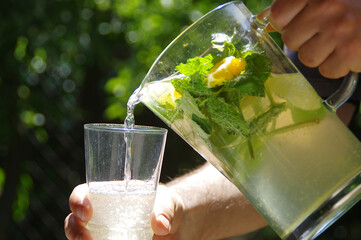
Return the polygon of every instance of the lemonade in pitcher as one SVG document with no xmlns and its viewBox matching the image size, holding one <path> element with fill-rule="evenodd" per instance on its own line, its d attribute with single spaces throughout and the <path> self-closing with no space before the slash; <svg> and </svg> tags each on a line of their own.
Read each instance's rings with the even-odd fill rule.
<svg viewBox="0 0 361 240">
<path fill-rule="evenodd" d="M 321 99 L 303 76 L 299 73 L 272 73 L 272 63 L 260 45 L 253 44 L 238 45 L 225 41 L 223 45 L 214 46 L 205 56 L 192 58 L 176 67 L 176 72 L 167 78 L 145 83 L 136 93 L 141 101 L 229 179 L 244 193 L 278 234 L 282 238 L 286 238 L 302 223 L 312 220 L 312 213 L 327 203 L 329 196 L 338 192 L 348 179 L 360 178 L 361 164 L 361 144 L 340 120 L 324 106 Z"/>
</svg>

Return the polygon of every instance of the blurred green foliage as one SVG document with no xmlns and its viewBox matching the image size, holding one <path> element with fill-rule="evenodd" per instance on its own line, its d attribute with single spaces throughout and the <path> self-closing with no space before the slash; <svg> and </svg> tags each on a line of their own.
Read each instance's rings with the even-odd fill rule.
<svg viewBox="0 0 361 240">
<path fill-rule="evenodd" d="M 0 197 L 3 189 L 3 187 L 5 180 L 5 172 L 1 167 L 0 170 Z"/>
<path fill-rule="evenodd" d="M 9 24 L 3 24 L 0 29 L 3 37 L 2 43 L 7 61 L 2 64 L 2 69 L 7 68 L 12 71 L 16 71 L 17 91 L 17 98 L 16 105 L 23 122 L 28 128 L 36 128 L 45 123 L 46 117 L 43 113 L 44 105 L 40 95 L 36 91 L 42 91 L 46 94 L 56 95 L 63 111 L 71 114 L 72 118 L 81 119 L 83 115 L 76 100 L 81 88 L 86 84 L 92 68 L 97 72 L 97 86 L 105 89 L 108 97 L 104 99 L 105 115 L 108 119 L 123 119 L 125 112 L 125 103 L 132 91 L 138 86 L 153 62 L 170 41 L 176 37 L 180 32 L 207 12 L 225 1 L 158 0 L 147 1 L 143 0 L 126 1 L 122 0 L 113 1 L 109 0 L 86 0 L 76 1 L 60 0 L 54 1 L 34 0 L 32 1 L 2 2 L 2 20 Z M 256 1 L 245 1 L 253 12 L 258 12 L 270 3 L 270 0 L 260 0 Z M 14 77 L 2 70 L 1 75 L 2 82 L 8 81 Z M 46 142 L 46 132 L 39 133 L 39 137 Z M 59 124 L 66 125 L 65 120 L 58 116 Z"/>
<path fill-rule="evenodd" d="M 13 212 L 13 217 L 14 221 L 19 222 L 25 218 L 26 216 L 26 211 L 29 206 L 29 202 L 30 200 L 29 195 L 33 187 L 33 181 L 30 175 L 26 173 L 23 173 L 20 177 L 20 182 L 19 186 L 17 190 L 17 198 L 15 202 L 14 201 L 12 206 Z"/>
</svg>

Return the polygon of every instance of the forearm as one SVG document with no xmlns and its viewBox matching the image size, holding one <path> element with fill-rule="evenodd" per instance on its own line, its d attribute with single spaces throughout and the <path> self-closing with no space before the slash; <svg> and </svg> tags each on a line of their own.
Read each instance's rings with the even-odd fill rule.
<svg viewBox="0 0 361 240">
<path fill-rule="evenodd" d="M 260 228 L 267 224 L 245 197 L 239 190 L 211 165 L 208 163 L 200 168 L 192 172 L 174 180 L 166 185 L 178 193 L 183 199 L 185 210 L 179 233 L 182 235 L 180 239 L 193 240 L 191 239 L 203 240 L 218 239 L 250 232 Z"/>
</svg>

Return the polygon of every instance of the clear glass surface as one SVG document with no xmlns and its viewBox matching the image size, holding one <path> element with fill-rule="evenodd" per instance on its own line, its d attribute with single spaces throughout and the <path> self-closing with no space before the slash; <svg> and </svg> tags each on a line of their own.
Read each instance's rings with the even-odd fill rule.
<svg viewBox="0 0 361 240">
<path fill-rule="evenodd" d="M 298 70 L 285 55 L 262 26 L 254 22 L 253 14 L 240 2 L 232 2 L 223 5 L 207 14 L 177 37 L 163 52 L 154 63 L 137 92 L 142 102 L 230 180 L 242 191 L 282 239 L 313 239 L 360 199 L 361 144 L 336 115 L 324 102 Z M 213 66 L 203 77 L 208 88 L 201 92 L 193 91 L 201 82 L 197 81 L 189 67 L 189 76 L 177 66 L 187 64 L 188 60 L 197 57 L 203 58 L 194 62 L 193 69 L 200 68 L 197 62 Z M 238 75 L 233 73 L 232 56 L 227 55 L 232 49 L 225 50 L 231 42 L 237 50 L 236 55 L 244 58 L 247 66 Z M 259 86 L 252 80 L 260 78 L 268 69 L 270 73 L 264 83 L 264 93 L 256 94 L 243 92 L 252 84 Z M 332 97 L 332 102 L 343 103 L 352 92 L 351 88 L 355 86 L 354 80 Z M 254 59 L 260 55 L 269 60 L 271 67 L 260 64 Z M 244 91 L 233 95 L 227 81 L 233 81 L 235 88 Z M 252 59 L 246 49 L 254 48 L 261 53 Z M 225 55 L 229 60 L 208 61 L 211 54 L 212 60 Z M 213 76 L 214 72 L 223 74 L 222 81 Z M 227 75 L 233 75 L 233 79 L 225 80 Z M 246 79 L 244 84 L 238 84 L 242 79 Z M 216 85 L 208 84 L 215 79 Z M 237 120 L 239 125 L 233 124 Z"/>
<path fill-rule="evenodd" d="M 136 126 L 132 129 L 128 129 L 119 124 L 87 124 L 84 126 L 86 170 L 86 181 L 89 187 L 88 196 L 93 208 L 93 216 L 87 227 L 92 233 L 95 240 L 152 240 L 153 234 L 150 223 L 162 162 L 167 130 L 160 128 L 140 126 Z"/>
</svg>

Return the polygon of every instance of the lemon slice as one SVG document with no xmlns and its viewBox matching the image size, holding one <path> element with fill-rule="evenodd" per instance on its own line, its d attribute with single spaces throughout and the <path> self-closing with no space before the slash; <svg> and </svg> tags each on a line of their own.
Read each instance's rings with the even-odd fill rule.
<svg viewBox="0 0 361 240">
<path fill-rule="evenodd" d="M 275 95 L 281 98 L 286 100 L 289 104 L 301 109 L 309 111 L 319 109 L 321 106 L 322 99 L 321 99 L 313 88 L 305 78 L 299 73 L 293 73 L 289 74 L 272 74 L 265 84 L 270 91 L 272 95 Z"/>
<path fill-rule="evenodd" d="M 173 86 L 170 82 L 162 82 L 161 81 L 157 82 L 151 83 L 147 85 L 148 90 L 147 94 L 157 101 L 158 103 L 163 104 L 169 104 L 175 107 L 175 100 L 180 97 L 181 97 L 181 93 L 180 95 L 177 91 L 176 92 Z"/>
<path fill-rule="evenodd" d="M 232 80 L 233 78 L 239 74 L 245 69 L 246 63 L 244 59 L 240 58 L 235 58 L 234 56 L 230 56 L 230 57 L 225 58 L 216 64 L 214 66 L 209 72 L 207 77 L 206 79 L 206 83 L 209 88 L 217 87 L 218 86 L 223 85 L 224 82 Z"/>
</svg>

